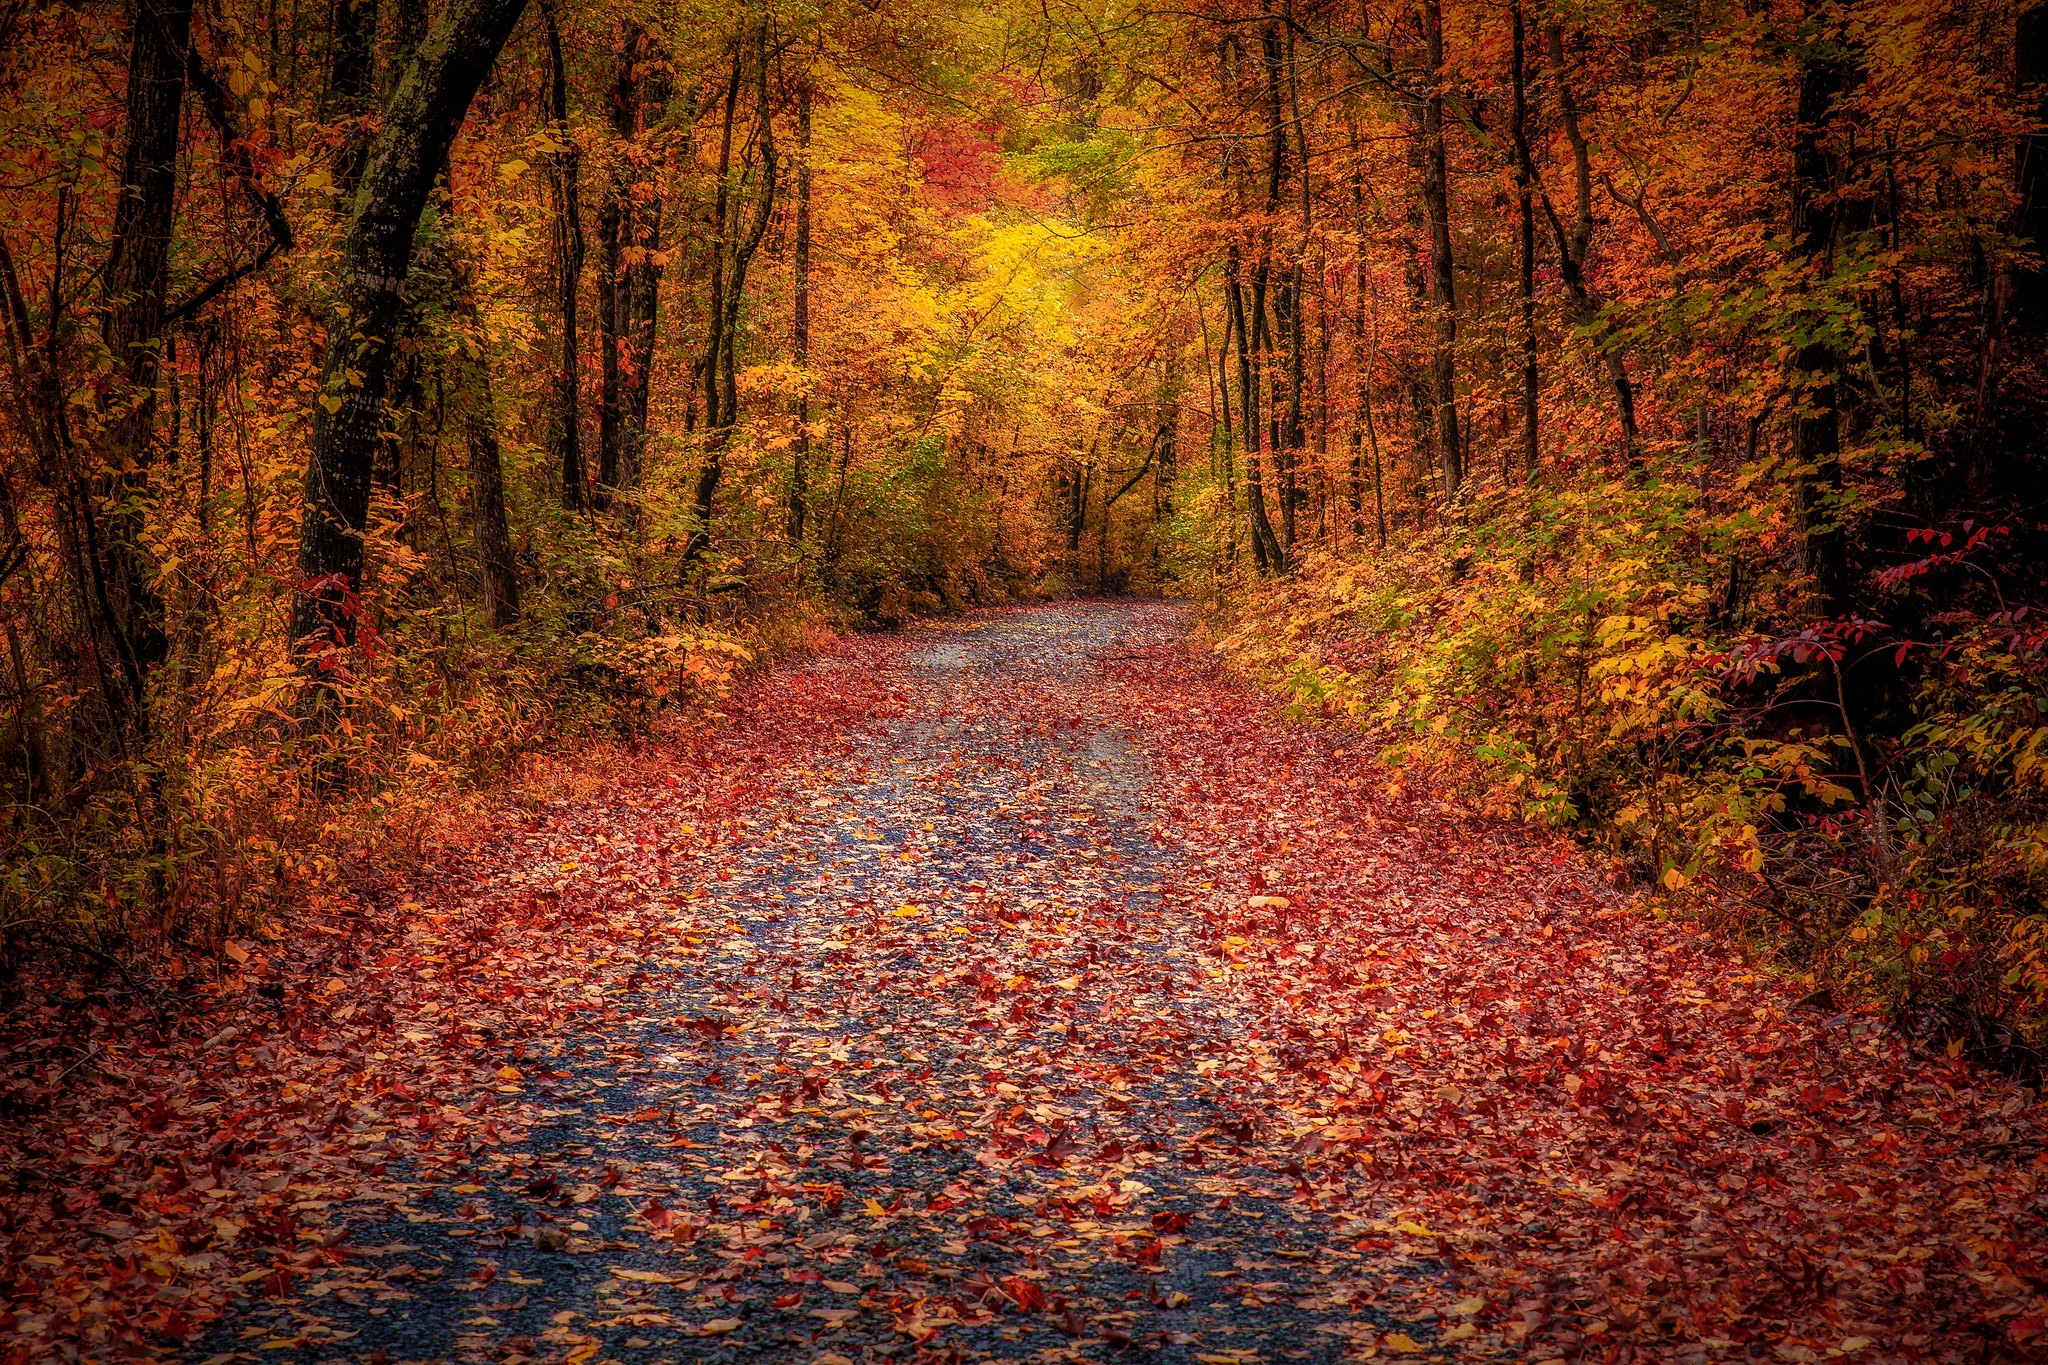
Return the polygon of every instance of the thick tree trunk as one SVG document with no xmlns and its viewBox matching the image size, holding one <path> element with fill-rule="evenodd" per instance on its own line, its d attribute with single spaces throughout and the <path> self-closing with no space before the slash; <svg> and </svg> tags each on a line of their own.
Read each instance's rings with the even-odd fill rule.
<svg viewBox="0 0 2048 1365">
<path fill-rule="evenodd" d="M 812 90 L 807 76 L 799 86 L 797 108 L 798 136 L 795 237 L 793 267 L 792 360 L 802 386 L 796 405 L 796 434 L 793 442 L 788 524 L 789 539 L 801 545 L 805 528 L 808 454 L 810 449 L 808 368 L 810 332 L 810 307 Z"/>
<path fill-rule="evenodd" d="M 358 194 L 358 206 L 343 248 L 338 293 L 315 403 L 298 564 L 300 580 L 291 629 L 293 641 L 342 644 L 354 640 L 354 596 L 361 585 L 371 472 L 390 381 L 391 346 L 419 216 L 473 97 L 524 7 L 525 0 L 462 0 L 422 44 L 387 110 Z"/>
<path fill-rule="evenodd" d="M 567 120 L 567 81 L 560 36 L 552 4 L 544 0 L 541 6 L 549 60 L 547 111 L 549 132 L 562 149 L 548 154 L 554 211 L 551 229 L 561 333 L 550 436 L 560 474 L 562 505 L 573 510 L 585 506 L 586 480 L 580 440 L 578 293 L 585 247 L 579 201 L 580 156 L 570 137 Z"/>
<path fill-rule="evenodd" d="M 1456 401 L 1457 312 L 1455 290 L 1455 264 L 1450 233 L 1447 160 L 1444 126 L 1442 9 L 1440 0 L 1424 0 L 1425 71 L 1420 113 L 1423 138 L 1423 194 L 1430 235 L 1429 297 L 1435 324 L 1430 400 L 1433 413 L 1439 472 L 1445 496 L 1455 498 L 1463 481 L 1463 456 Z"/>
<path fill-rule="evenodd" d="M 75 545 L 73 560 L 97 655 L 102 691 L 117 735 L 132 724 L 138 739 L 148 739 L 147 675 L 167 654 L 164 613 L 143 539 L 143 519 L 138 504 L 153 456 L 156 398 L 169 279 L 169 250 L 174 227 L 178 149 L 192 14 L 191 0 L 135 0 L 131 15 L 126 138 L 111 246 L 102 274 L 104 306 L 101 331 L 118 379 L 107 406 L 105 468 L 86 477 L 70 477 L 63 485 L 75 506 L 65 519 Z"/>
</svg>

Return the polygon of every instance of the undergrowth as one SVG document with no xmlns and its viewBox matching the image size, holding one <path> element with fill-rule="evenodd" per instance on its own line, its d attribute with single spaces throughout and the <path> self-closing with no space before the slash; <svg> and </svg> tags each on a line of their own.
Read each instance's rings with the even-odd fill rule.
<svg viewBox="0 0 2048 1365">
<path fill-rule="evenodd" d="M 1231 581 L 1207 623 L 1217 653 L 1282 696 L 1289 711 L 1365 729 L 1390 776 L 1419 770 L 1497 815 L 1565 827 L 1622 859 L 1660 912 L 1705 916 L 1739 932 L 1811 988 L 1817 1006 L 1858 996 L 1882 1001 L 1900 1027 L 2008 1069 L 2038 1075 L 2048 1007 L 2048 689 L 2047 630 L 1996 591 L 2004 528 L 1975 526 L 1915 535 L 1925 554 L 1873 578 L 1867 600 L 1882 609 L 1840 619 L 1802 620 L 1796 578 L 1744 577 L 1734 537 L 1755 530 L 1693 488 L 1588 477 L 1483 493 L 1463 515 L 1382 549 L 1308 555 L 1289 579 Z"/>
</svg>

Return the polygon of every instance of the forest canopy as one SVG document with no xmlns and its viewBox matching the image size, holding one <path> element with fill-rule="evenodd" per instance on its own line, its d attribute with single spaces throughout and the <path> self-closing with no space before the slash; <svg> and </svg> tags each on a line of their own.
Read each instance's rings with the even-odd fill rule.
<svg viewBox="0 0 2048 1365">
<path fill-rule="evenodd" d="M 0 275 L 6 342 L 0 369 L 0 747 L 9 961 L 55 950 L 113 962 L 247 926 L 359 847 L 501 778 L 534 750 L 704 715 L 737 671 L 830 631 L 1048 594 L 1147 591 L 1194 600 L 1214 647 L 1300 712 L 1369 730 L 1373 780 L 1430 783 L 1500 815 L 1572 827 L 1666 901 L 1727 917 L 1819 987 L 1871 991 L 1957 1023 L 1989 1058 L 2024 1050 L 2048 1000 L 2040 519 L 2048 346 L 2048 7 L 2005 0 L 1186 4 L 582 4 L 575 0 L 135 0 L 127 5 L 10 0 L 0 10 Z"/>
</svg>

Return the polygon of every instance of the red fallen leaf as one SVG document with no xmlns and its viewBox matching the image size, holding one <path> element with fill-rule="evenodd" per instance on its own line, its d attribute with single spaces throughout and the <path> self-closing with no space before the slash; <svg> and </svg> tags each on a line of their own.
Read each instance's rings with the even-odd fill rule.
<svg viewBox="0 0 2048 1365">
<path fill-rule="evenodd" d="M 608 1190 L 615 1189 L 624 1179 L 622 1173 L 614 1166 L 607 1166 L 602 1173 L 597 1183 L 604 1189 Z"/>
<path fill-rule="evenodd" d="M 659 1199 L 652 1199 L 639 1210 L 638 1217 L 649 1226 L 658 1229 L 665 1229 L 674 1224 L 675 1218 L 673 1212 L 660 1203 Z"/>
<path fill-rule="evenodd" d="M 1122 1161 L 1125 1155 L 1125 1149 L 1119 1141 L 1112 1141 L 1097 1153 L 1097 1159 L 1105 1163 L 1114 1163 Z"/>
<path fill-rule="evenodd" d="M 1079 1150 L 1079 1144 L 1073 1138 L 1068 1126 L 1062 1125 L 1044 1145 L 1043 1154 L 1052 1165 L 1061 1165 L 1066 1157 Z"/>
<path fill-rule="evenodd" d="M 804 1294 L 800 1291 L 783 1295 L 776 1298 L 773 1303 L 776 1308 L 786 1308 L 802 1304 Z"/>
<path fill-rule="evenodd" d="M 1160 1234 L 1172 1234 L 1182 1232 L 1189 1224 L 1189 1214 L 1178 1211 L 1162 1211 L 1152 1215 L 1150 1222 L 1153 1229 Z"/>
<path fill-rule="evenodd" d="M 524 1188 L 524 1192 L 530 1197 L 536 1199 L 546 1199 L 554 1197 L 560 1193 L 559 1179 L 552 1173 L 529 1182 Z"/>
<path fill-rule="evenodd" d="M 1035 1283 L 1021 1277 L 1012 1277 L 1001 1281 L 1001 1287 L 1020 1311 L 1029 1312 L 1043 1311 L 1047 1306 L 1048 1301 L 1042 1289 Z"/>
</svg>

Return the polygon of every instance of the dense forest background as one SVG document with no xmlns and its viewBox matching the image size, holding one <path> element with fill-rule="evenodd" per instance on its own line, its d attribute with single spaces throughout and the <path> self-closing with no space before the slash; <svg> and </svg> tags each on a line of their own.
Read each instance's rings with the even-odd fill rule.
<svg viewBox="0 0 2048 1365">
<path fill-rule="evenodd" d="M 0 435 L 0 773 L 7 959 L 129 964 L 257 922 L 361 845 L 411 839 L 540 750 L 703 716 L 736 672 L 834 629 L 1055 592 L 1166 591 L 1200 602 L 1215 646 L 1302 711 L 1366 726 L 1361 778 L 1433 784 L 1511 816 L 1575 826 L 1674 909 L 1721 916 L 1823 992 L 1875 992 L 2002 1065 L 2028 1067 L 2048 994 L 2041 431 L 2048 418 L 2048 7 L 2001 0 L 1197 4 L 585 4 L 572 0 L 9 0 L 0 10 L 0 277 L 6 336 Z"/>
</svg>

